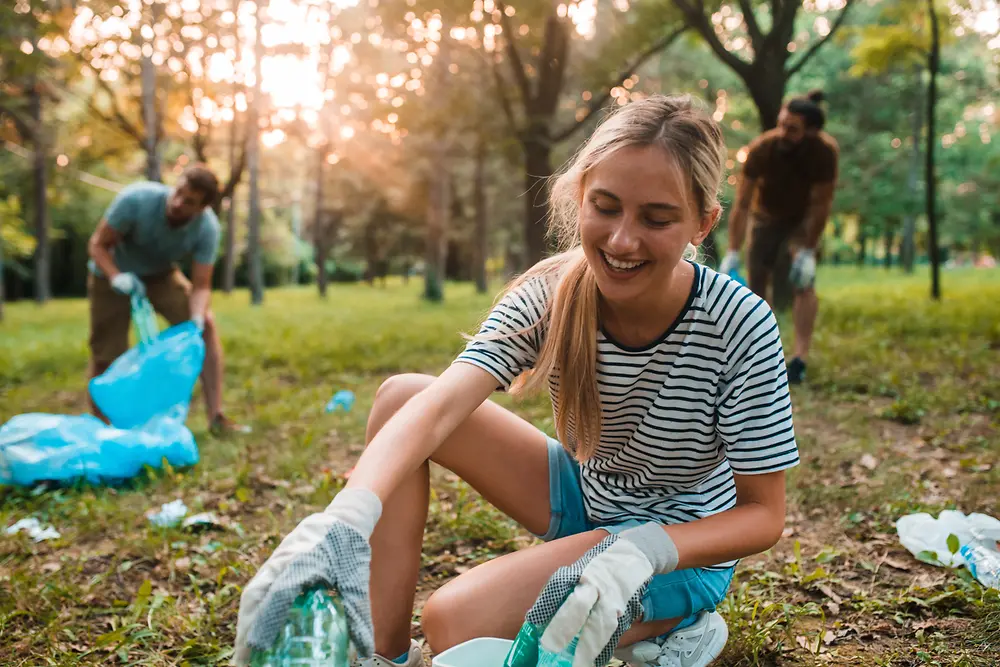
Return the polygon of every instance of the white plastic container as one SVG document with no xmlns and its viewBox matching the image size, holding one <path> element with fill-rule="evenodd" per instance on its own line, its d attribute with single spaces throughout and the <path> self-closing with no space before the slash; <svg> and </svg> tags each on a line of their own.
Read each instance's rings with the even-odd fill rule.
<svg viewBox="0 0 1000 667">
<path fill-rule="evenodd" d="M 453 647 L 434 657 L 432 663 L 433 667 L 503 667 L 504 660 L 513 644 L 512 640 L 484 637 L 470 640 Z"/>
</svg>

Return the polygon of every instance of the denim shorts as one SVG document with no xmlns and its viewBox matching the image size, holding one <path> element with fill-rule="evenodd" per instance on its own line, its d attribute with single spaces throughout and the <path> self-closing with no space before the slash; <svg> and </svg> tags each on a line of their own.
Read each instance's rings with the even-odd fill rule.
<svg viewBox="0 0 1000 667">
<path fill-rule="evenodd" d="M 679 618 L 683 619 L 674 630 L 693 624 L 700 612 L 714 609 L 725 598 L 734 573 L 734 567 L 720 570 L 693 568 L 653 576 L 642 601 L 644 613 L 643 622 Z M 611 525 L 605 525 L 591 521 L 586 514 L 582 492 L 579 465 L 557 440 L 548 437 L 548 452 L 551 514 L 549 529 L 541 538 L 548 541 L 598 529 L 616 533 L 641 524 L 644 520 L 633 519 Z"/>
</svg>

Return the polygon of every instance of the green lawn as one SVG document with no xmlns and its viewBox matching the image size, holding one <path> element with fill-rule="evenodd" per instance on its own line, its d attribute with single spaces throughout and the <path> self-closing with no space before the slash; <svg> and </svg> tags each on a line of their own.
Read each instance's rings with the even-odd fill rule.
<svg viewBox="0 0 1000 667">
<path fill-rule="evenodd" d="M 326 302 L 306 288 L 271 290 L 261 308 L 250 308 L 246 292 L 214 297 L 227 355 L 226 403 L 231 416 L 254 425 L 251 437 L 217 439 L 208 435 L 199 401 L 190 421 L 203 458 L 192 470 L 152 472 L 120 488 L 0 489 L 0 527 L 32 515 L 57 527 L 63 538 L 39 544 L 0 535 L 0 664 L 214 664 L 228 661 L 241 587 L 279 541 L 302 517 L 327 503 L 362 448 L 366 414 L 380 381 L 400 371 L 440 372 L 463 345 L 459 333 L 473 329 L 493 297 L 476 295 L 470 285 L 449 285 L 443 306 L 421 302 L 419 283 L 386 287 L 333 286 Z M 730 623 L 731 637 L 723 665 L 993 665 L 1000 646 L 1000 598 L 948 571 L 921 564 L 898 545 L 893 523 L 903 513 L 952 507 L 1000 515 L 1000 271 L 945 272 L 943 302 L 929 302 L 926 274 L 909 277 L 879 269 L 826 269 L 820 275 L 822 306 L 809 387 L 793 391 L 802 462 L 789 476 L 789 518 L 785 538 L 769 553 L 745 560 L 722 611 Z M 0 329 L 0 422 L 23 412 L 79 413 L 85 410 L 86 302 L 75 300 L 46 305 L 12 304 Z M 424 591 L 491 555 L 529 544 L 532 539 L 448 475 L 438 474 L 425 553 Z M 145 510 L 179 497 L 194 511 L 213 511 L 232 523 L 224 530 L 200 533 L 150 527 Z M 358 401 L 350 414 L 325 414 L 324 403 L 338 388 L 355 390 Z M 547 402 L 541 399 L 513 407 L 544 429 L 553 430 Z"/>
</svg>

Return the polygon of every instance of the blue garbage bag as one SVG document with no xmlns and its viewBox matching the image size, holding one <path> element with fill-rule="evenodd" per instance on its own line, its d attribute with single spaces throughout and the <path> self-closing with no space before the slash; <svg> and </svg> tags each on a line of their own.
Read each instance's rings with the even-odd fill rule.
<svg viewBox="0 0 1000 667">
<path fill-rule="evenodd" d="M 32 413 L 15 416 L 0 428 L 0 484 L 31 486 L 43 481 L 68 482 L 82 480 L 93 483 L 118 481 L 133 477 L 141 472 L 144 466 L 159 468 L 165 458 L 173 467 L 193 466 L 199 459 L 198 449 L 191 433 L 177 412 L 173 411 L 155 417 L 139 427 L 131 429 L 113 428 L 91 415 L 59 415 Z"/>
<path fill-rule="evenodd" d="M 113 362 L 106 372 L 89 382 L 90 393 L 95 403 L 115 427 L 126 429 L 144 425 L 157 415 L 171 414 L 178 415 L 181 422 L 185 421 L 194 385 L 201 371 L 205 354 L 203 337 L 195 324 L 189 321 L 172 327 L 159 333 L 148 342 L 138 344 Z"/>
</svg>

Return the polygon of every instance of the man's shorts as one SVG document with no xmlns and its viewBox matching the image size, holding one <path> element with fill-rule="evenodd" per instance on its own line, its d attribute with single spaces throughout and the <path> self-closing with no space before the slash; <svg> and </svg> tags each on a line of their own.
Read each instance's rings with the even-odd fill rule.
<svg viewBox="0 0 1000 667">
<path fill-rule="evenodd" d="M 714 609 L 725 598 L 734 573 L 734 567 L 719 570 L 692 568 L 654 576 L 642 599 L 643 621 L 664 620 L 678 618 L 683 619 L 674 629 L 680 629 L 695 622 L 700 612 Z M 591 521 L 587 516 L 582 493 L 579 464 L 556 439 L 548 438 L 548 449 L 551 515 L 549 529 L 542 539 L 549 541 L 597 529 L 615 533 L 637 526 L 646 521 L 634 519 L 612 525 L 604 525 Z"/>
<path fill-rule="evenodd" d="M 131 320 L 131 306 L 129 297 L 115 291 L 106 277 L 88 274 L 88 294 L 90 314 L 90 331 L 89 344 L 92 358 L 98 365 L 108 365 L 128 349 L 129 331 Z M 153 308 L 173 326 L 190 319 L 189 297 L 191 292 L 191 285 L 180 270 L 176 268 L 166 273 L 141 278 L 146 290 L 146 294 Z"/>
<path fill-rule="evenodd" d="M 780 272 L 780 264 L 788 261 L 797 251 L 805 245 L 806 224 L 780 224 L 768 222 L 756 218 L 752 222 L 748 252 L 748 269 L 751 275 L 761 271 L 766 274 L 774 275 Z M 787 255 L 781 252 L 787 249 Z"/>
</svg>

